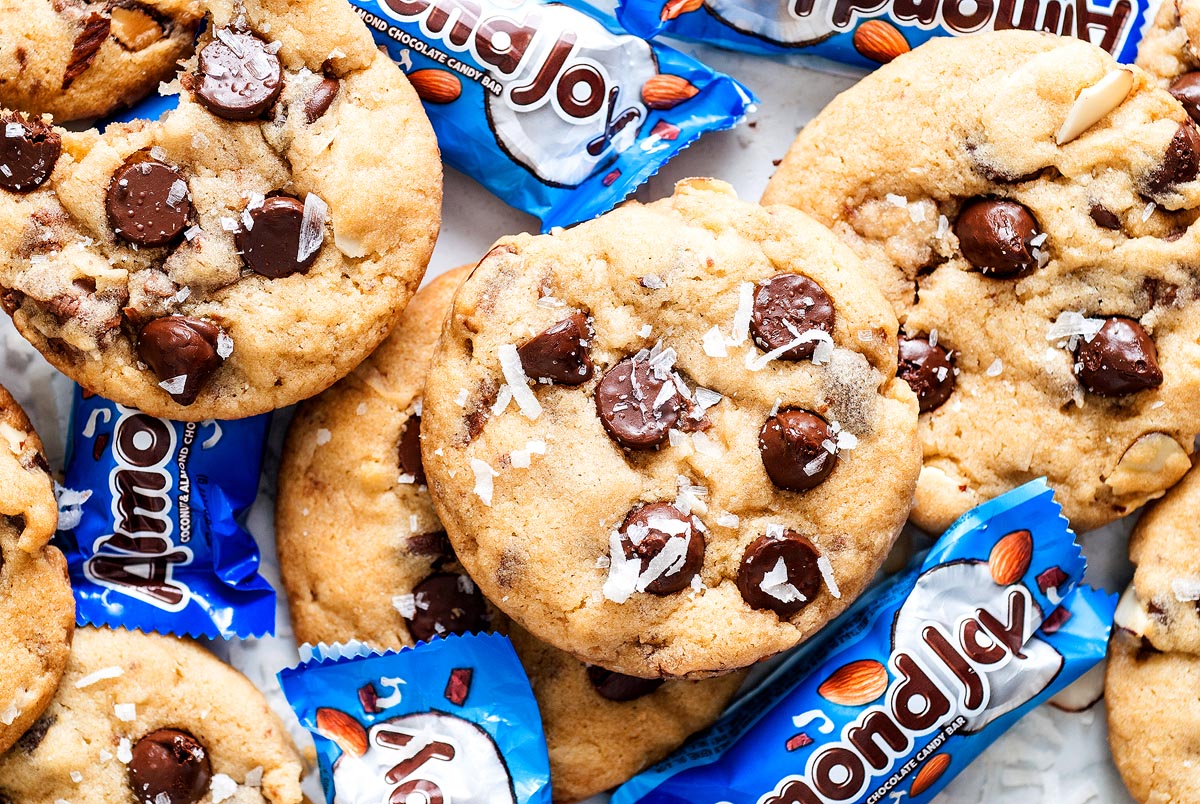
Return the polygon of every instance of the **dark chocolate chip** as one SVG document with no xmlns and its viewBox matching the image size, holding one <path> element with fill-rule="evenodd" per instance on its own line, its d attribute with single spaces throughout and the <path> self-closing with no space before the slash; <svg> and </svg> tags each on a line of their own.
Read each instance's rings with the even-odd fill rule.
<svg viewBox="0 0 1200 804">
<path fill-rule="evenodd" d="M 185 180 L 177 168 L 152 157 L 146 152 L 138 152 L 129 157 L 113 175 L 107 191 L 106 206 L 109 223 L 118 237 L 130 242 L 151 247 L 165 245 L 179 236 L 185 227 L 192 208 L 190 194 Z"/>
<path fill-rule="evenodd" d="M 810 331 L 815 330 L 831 335 L 834 329 L 835 313 L 833 301 L 820 285 L 807 277 L 795 274 L 780 274 L 755 286 L 750 331 L 758 346 L 767 351 L 777 349 L 795 341 L 798 337 Z M 818 343 L 816 339 L 800 344 L 782 353 L 779 359 L 788 360 L 811 359 Z"/>
<path fill-rule="evenodd" d="M 132 748 L 132 758 L 128 764 L 129 785 L 137 799 L 145 804 L 193 804 L 205 797 L 209 789 L 212 776 L 210 761 L 205 747 L 188 732 L 172 728 L 162 728 L 143 736 Z M 165 795 L 165 802 L 159 797 Z"/>
<path fill-rule="evenodd" d="M 1111 230 L 1121 230 L 1121 222 L 1119 218 L 1116 214 L 1099 204 L 1092 204 L 1090 208 L 1090 216 L 1097 226 Z"/>
<path fill-rule="evenodd" d="M 249 210 L 250 228 L 239 228 L 235 235 L 236 245 L 248 267 L 260 275 L 270 278 L 282 278 L 297 273 L 306 273 L 317 257 L 319 249 L 311 251 L 303 260 L 298 259 L 304 213 L 304 203 L 293 197 L 280 195 L 267 198 L 259 207 Z"/>
<path fill-rule="evenodd" d="M 1013 201 L 988 198 L 975 198 L 964 204 L 954 225 L 954 231 L 959 240 L 961 252 L 966 260 L 986 276 L 1001 278 L 1017 277 L 1032 271 L 1039 265 L 1031 241 L 1040 234 L 1037 220 L 1026 207 Z"/>
<path fill-rule="evenodd" d="M 1190 117 L 1195 121 L 1200 122 L 1200 72 L 1189 72 L 1178 77 L 1171 83 L 1168 90 L 1181 104 Z"/>
<path fill-rule="evenodd" d="M 410 632 L 415 640 L 428 641 L 438 636 L 480 631 L 488 629 L 487 607 L 482 594 L 467 575 L 444 573 L 436 573 L 426 578 L 413 589 L 414 601 L 414 612 L 411 618 L 406 617 Z"/>
<path fill-rule="evenodd" d="M 180 376 L 186 377 L 181 390 L 169 393 L 174 401 L 185 406 L 193 403 L 204 385 L 223 361 L 216 350 L 220 329 L 207 321 L 176 315 L 153 320 L 142 329 L 138 339 L 137 350 L 139 358 L 149 366 L 160 380 L 165 382 Z"/>
<path fill-rule="evenodd" d="M 663 502 L 655 502 L 637 507 L 628 513 L 619 529 L 622 546 L 627 559 L 640 559 L 640 572 L 644 574 L 654 558 L 658 556 L 675 536 L 686 538 L 687 544 L 682 557 L 662 568 L 664 572 L 647 584 L 644 591 L 657 595 L 667 595 L 686 589 L 703 565 L 706 546 L 705 538 L 690 517 L 685 516 L 673 505 Z"/>
<path fill-rule="evenodd" d="M 1175 185 L 1194 180 L 1200 172 L 1200 134 L 1190 122 L 1180 124 L 1168 146 L 1161 163 L 1151 171 L 1144 179 L 1145 188 L 1150 195 L 1159 195 L 1171 191 Z"/>
<path fill-rule="evenodd" d="M 311 125 L 326 113 L 339 92 L 340 86 L 338 79 L 331 77 L 325 77 L 313 88 L 304 100 L 304 111 L 307 123 Z"/>
<path fill-rule="evenodd" d="M 926 337 L 901 337 L 899 343 L 898 377 L 906 382 L 917 396 L 921 413 L 936 409 L 946 401 L 954 390 L 956 381 L 953 366 L 947 351 L 939 345 L 931 345 Z"/>
<path fill-rule="evenodd" d="M 660 370 L 665 376 L 659 377 L 646 359 L 638 360 L 631 357 L 619 362 L 606 372 L 596 388 L 595 399 L 599 417 L 608 435 L 622 447 L 641 450 L 656 448 L 666 437 L 668 432 L 677 422 L 683 401 L 667 372 Z M 665 386 L 669 392 L 662 392 Z"/>
<path fill-rule="evenodd" d="M 781 537 L 761 536 L 749 545 L 745 552 L 738 571 L 737 586 L 744 600 L 753 608 L 772 610 L 782 618 L 791 617 L 813 601 L 821 591 L 822 577 L 818 564 L 819 552 L 808 538 L 786 529 Z M 781 561 L 786 570 L 786 582 L 782 578 L 765 583 L 767 576 L 772 575 Z"/>
<path fill-rule="evenodd" d="M 578 385 L 590 379 L 593 374 L 593 364 L 590 358 L 588 342 L 591 338 L 585 313 L 578 312 L 558 322 L 530 339 L 519 347 L 518 352 L 524 372 L 533 380 L 547 380 L 566 385 Z"/>
<path fill-rule="evenodd" d="M 399 443 L 399 459 L 402 473 L 412 475 L 416 484 L 423 485 L 427 482 L 421 455 L 420 442 L 421 416 L 413 414 L 406 423 Z"/>
<path fill-rule="evenodd" d="M 664 679 L 648 679 L 617 673 L 595 665 L 587 665 L 586 670 L 588 679 L 600 696 L 613 702 L 626 702 L 638 699 L 654 692 L 664 683 Z"/>
<path fill-rule="evenodd" d="M 102 44 L 107 40 L 111 27 L 111 18 L 93 10 L 83 22 L 83 26 L 73 42 L 72 49 L 62 80 L 61 89 L 65 90 L 90 66 Z"/>
<path fill-rule="evenodd" d="M 30 120 L 18 113 L 0 114 L 0 188 L 15 192 L 29 192 L 37 188 L 49 178 L 61 153 L 61 136 L 48 125 L 38 120 Z"/>
<path fill-rule="evenodd" d="M 1163 375 L 1157 361 L 1157 354 L 1154 342 L 1137 320 L 1123 317 L 1109 317 L 1096 335 L 1089 341 L 1080 340 L 1075 353 L 1075 374 L 1086 390 L 1102 396 L 1119 396 L 1157 387 L 1163 382 Z"/>
<path fill-rule="evenodd" d="M 27 754 L 33 754 L 44 739 L 48 731 L 55 723 L 58 715 L 48 714 L 37 719 L 16 742 L 17 748 Z M 0 567 L 3 566 L 2 556 L 0 556 Z M 24 525 L 17 531 L 24 531 Z"/>
<path fill-rule="evenodd" d="M 836 439 L 833 430 L 823 418 L 810 412 L 801 410 L 784 410 L 767 419 L 760 432 L 759 447 L 764 468 L 774 484 L 779 488 L 792 491 L 804 491 L 816 487 L 828 477 L 837 464 L 837 457 L 828 451 L 825 444 Z"/>
<path fill-rule="evenodd" d="M 281 64 L 277 56 L 269 51 L 266 42 L 252 33 L 226 28 L 217 29 L 215 36 L 199 53 L 199 74 L 194 84 L 196 98 L 215 115 L 228 120 L 245 121 L 258 117 L 270 107 L 279 96 L 283 85 Z"/>
<path fill-rule="evenodd" d="M 445 530 L 409 536 L 406 540 L 408 551 L 413 554 L 439 557 L 453 555 L 453 550 Z"/>
</svg>

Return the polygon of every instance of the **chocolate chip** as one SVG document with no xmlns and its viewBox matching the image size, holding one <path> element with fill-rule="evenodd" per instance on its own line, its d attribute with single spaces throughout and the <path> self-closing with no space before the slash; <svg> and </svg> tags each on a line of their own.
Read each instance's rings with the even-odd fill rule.
<svg viewBox="0 0 1200 804">
<path fill-rule="evenodd" d="M 337 78 L 325 77 L 313 88 L 304 100 L 304 111 L 307 123 L 311 125 L 325 114 L 338 94 L 341 85 Z"/>
<path fill-rule="evenodd" d="M 270 107 L 279 96 L 283 86 L 281 65 L 277 55 L 268 52 L 267 43 L 252 33 L 226 28 L 217 29 L 215 36 L 200 52 L 198 81 L 194 84 L 196 98 L 214 114 L 227 120 L 244 121 L 258 117 Z"/>
<path fill-rule="evenodd" d="M 1121 222 L 1118 216 L 1106 208 L 1099 204 L 1092 204 L 1089 212 L 1090 216 L 1097 226 L 1112 230 L 1121 230 Z"/>
<path fill-rule="evenodd" d="M 927 337 L 900 337 L 897 377 L 906 382 L 917 396 L 921 413 L 936 409 L 946 401 L 954 390 L 956 381 L 953 365 L 946 350 L 939 345 L 931 345 Z"/>
<path fill-rule="evenodd" d="M 212 776 L 210 761 L 205 747 L 188 732 L 172 728 L 162 728 L 143 736 L 132 748 L 132 758 L 128 764 L 129 784 L 136 798 L 144 804 L 193 804 L 204 798 L 209 789 Z"/>
<path fill-rule="evenodd" d="M 827 450 L 825 444 L 833 442 L 836 434 L 823 418 L 810 412 L 801 410 L 784 410 L 767 419 L 760 432 L 759 447 L 764 468 L 774 484 L 779 488 L 792 491 L 804 491 L 816 487 L 828 477 L 837 464 L 837 458 Z"/>
<path fill-rule="evenodd" d="M 247 265 L 258 274 L 270 278 L 281 278 L 297 273 L 305 273 L 317 257 L 318 250 L 314 250 L 302 260 L 298 260 L 304 209 L 304 203 L 291 196 L 273 196 L 254 209 L 249 210 L 250 224 L 248 228 L 239 228 L 235 235 L 236 245 Z"/>
<path fill-rule="evenodd" d="M 662 501 L 640 506 L 629 512 L 619 529 L 622 546 L 627 559 L 640 559 L 640 573 L 645 573 L 653 561 L 675 537 L 685 538 L 687 543 L 682 555 L 667 563 L 658 576 L 647 584 L 644 591 L 657 595 L 669 595 L 687 588 L 703 565 L 706 542 L 692 518 L 684 515 L 673 505 Z"/>
<path fill-rule="evenodd" d="M 1163 374 L 1157 362 L 1157 354 L 1154 342 L 1137 320 L 1123 317 L 1109 317 L 1090 342 L 1081 339 L 1075 351 L 1075 375 L 1088 391 L 1103 396 L 1119 396 L 1157 387 L 1163 382 Z"/>
<path fill-rule="evenodd" d="M 56 714 L 47 714 L 37 719 L 16 742 L 17 748 L 27 754 L 33 754 L 44 739 L 48 731 L 58 719 Z M 0 556 L 0 567 L 3 566 L 2 556 Z M 24 531 L 24 525 L 17 532 Z"/>
<path fill-rule="evenodd" d="M 30 120 L 18 113 L 0 114 L 0 187 L 10 191 L 23 193 L 33 191 L 49 178 L 61 153 L 61 136 L 48 125 L 38 120 Z"/>
<path fill-rule="evenodd" d="M 737 576 L 737 586 L 744 600 L 753 608 L 771 610 L 782 618 L 791 617 L 813 601 L 821 591 L 822 577 L 818 564 L 819 552 L 809 539 L 789 529 L 783 532 L 782 537 L 762 536 L 750 544 L 744 553 Z M 786 572 L 786 578 L 779 568 L 781 563 Z"/>
<path fill-rule="evenodd" d="M 770 351 L 794 342 L 799 336 L 814 330 L 831 335 L 834 329 L 835 315 L 833 301 L 820 285 L 807 277 L 795 274 L 780 274 L 755 286 L 750 331 L 759 348 Z M 819 341 L 811 340 L 800 344 L 782 353 L 780 360 L 801 360 L 811 358 Z"/>
<path fill-rule="evenodd" d="M 1168 90 L 1181 104 L 1190 117 L 1195 121 L 1200 122 L 1200 72 L 1189 72 L 1178 77 L 1171 83 Z"/>
<path fill-rule="evenodd" d="M 530 339 L 519 347 L 518 352 L 524 372 L 531 378 L 537 380 L 547 380 L 566 385 L 578 385 L 590 379 L 593 373 L 593 364 L 590 358 L 588 342 L 590 337 L 586 314 L 578 312 L 558 322 Z"/>
<path fill-rule="evenodd" d="M 61 90 L 67 90 L 76 78 L 90 66 L 102 44 L 108 39 L 111 26 L 110 18 L 94 11 L 83 21 L 83 28 L 77 35 L 72 46 L 72 51 L 62 79 Z"/>
<path fill-rule="evenodd" d="M 181 376 L 185 377 L 182 389 L 176 392 L 169 392 L 174 401 L 184 406 L 192 404 L 205 384 L 224 360 L 215 352 L 220 329 L 207 321 L 176 315 L 153 320 L 142 329 L 138 339 L 137 350 L 139 358 L 149 366 L 160 380 L 165 382 Z"/>
<path fill-rule="evenodd" d="M 421 417 L 413 414 L 406 423 L 399 443 L 399 459 L 402 473 L 412 475 L 416 484 L 424 485 L 427 481 L 423 465 L 420 447 L 420 439 Z"/>
<path fill-rule="evenodd" d="M 587 665 L 586 670 L 587 677 L 599 695 L 608 700 L 616 702 L 626 702 L 638 699 L 654 692 L 664 683 L 664 679 L 649 679 L 636 677 L 614 672 L 595 665 Z"/>
<path fill-rule="evenodd" d="M 656 448 L 666 437 L 668 430 L 673 427 L 678 419 L 683 400 L 669 376 L 659 377 L 647 360 L 630 357 L 619 362 L 606 372 L 596 388 L 595 399 L 599 417 L 608 435 L 622 447 L 640 450 Z"/>
<path fill-rule="evenodd" d="M 426 578 L 413 589 L 414 601 L 414 612 L 412 618 L 406 617 L 410 633 L 416 640 L 428 641 L 437 636 L 482 631 L 488 627 L 487 608 L 481 592 L 467 576 L 458 574 L 436 573 Z"/>
<path fill-rule="evenodd" d="M 1175 185 L 1194 180 L 1200 172 L 1200 134 L 1190 122 L 1180 124 L 1168 146 L 1161 163 L 1144 178 L 1144 185 L 1149 195 L 1159 195 L 1171 191 Z"/>
<path fill-rule="evenodd" d="M 109 223 L 118 237 L 130 242 L 150 247 L 166 245 L 182 233 L 192 209 L 190 195 L 187 185 L 178 169 L 150 156 L 148 152 L 136 152 L 113 175 L 107 191 L 106 206 Z"/>
<path fill-rule="evenodd" d="M 986 276 L 1001 278 L 1017 277 L 1033 271 L 1039 265 L 1031 241 L 1040 234 L 1037 220 L 1027 207 L 1012 201 L 987 198 L 975 198 L 964 204 L 954 225 L 954 231 L 959 240 L 961 252 L 966 260 Z"/>
<path fill-rule="evenodd" d="M 448 556 L 454 554 L 447 535 L 444 530 L 429 533 L 417 534 L 407 537 L 406 544 L 409 552 L 416 555 L 439 556 Z"/>
</svg>

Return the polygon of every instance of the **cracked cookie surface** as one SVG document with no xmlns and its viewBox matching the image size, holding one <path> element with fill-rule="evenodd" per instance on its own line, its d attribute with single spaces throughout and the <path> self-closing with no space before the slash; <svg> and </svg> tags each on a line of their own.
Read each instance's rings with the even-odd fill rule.
<svg viewBox="0 0 1200 804">
<path fill-rule="evenodd" d="M 16 112 L 0 114 L 0 278 L 4 305 L 19 329 L 54 365 L 89 390 L 155 415 L 180 420 L 245 417 L 310 397 L 349 371 L 382 340 L 419 284 L 439 228 L 441 185 L 437 145 L 418 98 L 395 64 L 376 49 L 365 26 L 343 0 L 322 0 L 297 6 L 280 0 L 205 3 L 209 27 L 180 78 L 180 106 L 158 121 L 109 126 L 105 132 L 67 132 Z"/>
<path fill-rule="evenodd" d="M 1119 65 L 1105 52 L 1084 42 L 1027 32 L 1007 31 L 959 39 L 938 39 L 898 58 L 838 97 L 801 132 L 767 188 L 762 201 L 797 206 L 831 227 L 864 261 L 902 319 L 901 374 L 923 398 L 920 434 L 925 458 L 912 520 L 937 534 L 969 508 L 1034 478 L 1045 475 L 1076 530 L 1104 525 L 1160 495 L 1186 472 L 1200 422 L 1200 317 L 1197 313 L 1200 185 L 1200 137 L 1181 105 L 1143 71 Z"/>
<path fill-rule="evenodd" d="M 725 183 L 696 178 L 679 184 L 673 197 L 647 205 L 632 204 L 560 234 L 503 238 L 459 289 L 429 375 L 423 406 L 421 452 L 435 507 L 461 562 L 490 600 L 534 635 L 593 664 L 641 677 L 701 677 L 745 666 L 799 643 L 856 598 L 879 566 L 906 517 L 918 468 L 915 397 L 895 375 L 896 320 L 888 304 L 864 276 L 859 261 L 827 231 L 795 210 L 740 202 Z"/>
<path fill-rule="evenodd" d="M 281 465 L 276 524 L 280 564 L 298 640 L 314 643 L 360 639 L 382 648 L 397 648 L 444 633 L 497 629 L 509 633 L 530 676 L 546 732 L 555 801 L 571 802 L 615 786 L 676 748 L 687 736 L 715 720 L 745 677 L 741 673 L 699 681 L 655 681 L 622 677 L 592 668 L 514 626 L 486 601 L 458 564 L 429 498 L 419 451 L 420 414 L 425 376 L 455 290 L 469 271 L 465 266 L 438 277 L 415 296 L 396 328 L 373 355 L 332 388 L 300 406 L 292 422 Z"/>
</svg>

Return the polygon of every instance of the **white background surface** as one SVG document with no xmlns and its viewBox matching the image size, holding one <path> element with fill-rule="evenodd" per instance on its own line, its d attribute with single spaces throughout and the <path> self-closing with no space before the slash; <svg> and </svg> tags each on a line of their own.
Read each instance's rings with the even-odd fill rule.
<svg viewBox="0 0 1200 804">
<path fill-rule="evenodd" d="M 938 801 L 944 804 L 997 804 L 1131 802 L 1108 758 L 1102 705 L 1082 714 L 1066 714 L 1048 707 L 1033 712 L 954 781 Z M 709 135 L 678 157 L 636 194 L 647 201 L 667 195 L 678 178 L 710 175 L 733 183 L 742 199 L 757 200 L 773 171 L 772 160 L 781 158 L 800 127 L 854 80 L 700 46 L 676 45 L 747 84 L 762 100 L 760 111 L 738 130 Z M 463 175 L 447 169 L 442 232 L 428 273 L 430 277 L 461 264 L 476 262 L 498 236 L 523 231 L 537 232 L 537 220 L 511 209 Z M 42 436 L 56 470 L 61 468 L 71 386 L 16 334 L 7 318 L 0 321 L 0 379 L 26 408 Z M 297 661 L 281 591 L 278 638 L 212 645 L 266 691 L 273 704 L 293 726 L 301 746 L 308 742 L 287 709 L 275 681 L 276 671 Z M 265 575 L 280 589 L 274 557 L 272 511 L 279 447 L 290 411 L 276 413 L 259 496 L 251 513 L 250 526 L 263 551 Z M 1083 545 L 1092 565 L 1090 580 L 1118 592 L 1132 574 L 1124 555 L 1129 522 L 1087 535 Z M 323 799 L 313 773 L 305 789 L 316 803 Z"/>
</svg>

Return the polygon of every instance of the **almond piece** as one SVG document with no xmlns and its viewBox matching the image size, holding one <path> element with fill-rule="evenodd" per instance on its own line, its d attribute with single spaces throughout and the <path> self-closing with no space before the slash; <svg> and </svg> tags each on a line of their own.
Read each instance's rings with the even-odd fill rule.
<svg viewBox="0 0 1200 804">
<path fill-rule="evenodd" d="M 1159 496 L 1182 477 L 1191 467 L 1190 460 L 1184 448 L 1172 436 L 1159 432 L 1152 432 L 1139 437 L 1123 454 L 1114 470 L 1104 481 L 1117 496 L 1144 495 L 1142 501 Z"/>
<path fill-rule="evenodd" d="M 344 753 L 357 757 L 364 756 L 368 747 L 368 740 L 366 732 L 362 725 L 351 716 L 337 709 L 321 707 L 317 709 L 316 716 L 317 731 L 323 736 L 337 744 Z"/>
<path fill-rule="evenodd" d="M 659 74 L 647 79 L 642 88 L 642 100 L 648 108 L 656 110 L 667 110 L 695 96 L 699 90 L 685 79 L 679 76 Z"/>
<path fill-rule="evenodd" d="M 827 700 L 843 706 L 863 706 L 879 698 L 887 690 L 888 676 L 886 668 L 878 661 L 866 659 L 851 662 L 838 669 L 818 687 L 818 693 Z"/>
<path fill-rule="evenodd" d="M 1075 139 L 1123 103 L 1133 86 L 1133 72 L 1127 69 L 1123 68 L 1109 72 L 1093 85 L 1080 91 L 1056 135 L 1056 145 L 1063 145 Z"/>
<path fill-rule="evenodd" d="M 945 772 L 951 763 L 951 758 L 949 754 L 942 753 L 933 755 L 918 769 L 910 789 L 910 798 L 914 798 L 928 790 Z"/>
<path fill-rule="evenodd" d="M 911 49 L 900 30 L 886 20 L 877 19 L 864 22 L 855 30 L 852 42 L 857 52 L 866 58 L 882 64 L 887 63 Z"/>
<path fill-rule="evenodd" d="M 700 9 L 703 4 L 703 0 L 666 0 L 662 8 L 660 16 L 660 20 L 664 22 L 674 19 L 682 15 Z"/>
<path fill-rule="evenodd" d="M 141 10 L 116 6 L 111 9 L 111 33 L 121 46 L 130 51 L 139 51 L 153 44 L 164 37 L 164 31 L 157 21 Z"/>
<path fill-rule="evenodd" d="M 1032 542 L 1031 533 L 1027 530 L 1017 530 L 1006 535 L 995 544 L 990 554 L 988 564 L 994 582 L 1001 586 L 1007 586 L 1018 582 L 1029 569 L 1032 553 Z"/>
<path fill-rule="evenodd" d="M 409 73 L 407 77 L 420 98 L 425 102 L 437 104 L 448 104 L 458 99 L 461 94 L 461 82 L 457 76 L 447 71 L 433 68 L 417 70 Z"/>
</svg>

